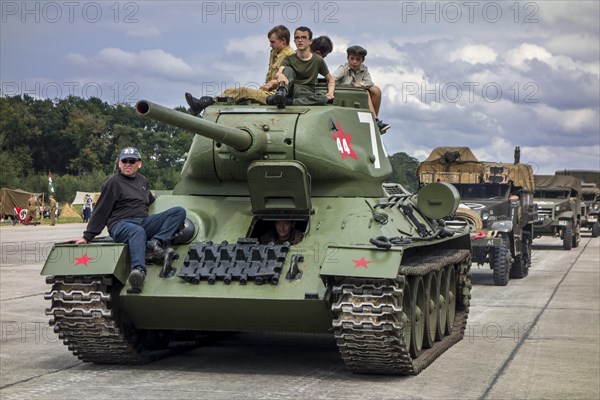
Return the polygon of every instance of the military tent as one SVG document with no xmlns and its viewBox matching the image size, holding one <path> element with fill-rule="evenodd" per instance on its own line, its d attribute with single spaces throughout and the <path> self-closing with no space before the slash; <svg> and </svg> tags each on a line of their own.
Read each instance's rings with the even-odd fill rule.
<svg viewBox="0 0 600 400">
<path fill-rule="evenodd" d="M 23 208 L 28 208 L 28 200 L 31 195 L 34 194 L 40 197 L 39 203 L 42 204 L 43 198 L 43 193 L 33 193 L 18 189 L 2 188 L 0 192 L 0 215 L 3 220 L 6 216 L 10 216 L 15 215 L 14 207 Z"/>
</svg>

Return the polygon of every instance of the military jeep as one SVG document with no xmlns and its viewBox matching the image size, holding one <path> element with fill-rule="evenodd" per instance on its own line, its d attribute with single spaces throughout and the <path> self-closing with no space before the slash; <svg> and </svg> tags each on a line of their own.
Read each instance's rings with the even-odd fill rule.
<svg viewBox="0 0 600 400">
<path fill-rule="evenodd" d="M 515 148 L 515 163 L 506 163 L 479 161 L 468 147 L 441 147 L 433 150 L 429 157 L 419 165 L 417 172 L 420 185 L 435 182 L 449 182 L 456 187 L 461 197 L 459 208 L 446 224 L 453 225 L 468 225 L 471 232 L 472 260 L 480 266 L 487 263 L 493 271 L 493 280 L 495 285 L 503 286 L 508 284 L 509 278 L 523 278 L 527 276 L 531 261 L 531 246 L 533 238 L 533 225 L 537 218 L 536 209 L 533 200 L 534 178 L 531 166 L 520 162 L 520 149 Z"/>
<path fill-rule="evenodd" d="M 581 221 L 581 182 L 579 178 L 567 175 L 535 175 L 535 189 L 534 200 L 538 209 L 538 219 L 535 224 L 536 239 L 543 236 L 552 236 L 562 239 L 564 249 L 568 250 L 579 246 Z"/>
</svg>

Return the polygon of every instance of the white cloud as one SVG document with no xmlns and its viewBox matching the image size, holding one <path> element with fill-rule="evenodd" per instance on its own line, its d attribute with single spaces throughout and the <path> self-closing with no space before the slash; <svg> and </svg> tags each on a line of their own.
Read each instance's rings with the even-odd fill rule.
<svg viewBox="0 0 600 400">
<path fill-rule="evenodd" d="M 264 58 L 264 53 L 270 51 L 268 39 L 265 34 L 264 36 L 255 35 L 241 38 L 235 38 L 227 41 L 225 48 L 226 53 L 234 53 L 238 52 L 243 54 L 244 57 L 249 58 L 255 58 L 259 52 Z"/>
<path fill-rule="evenodd" d="M 580 71 L 598 76 L 600 75 L 597 62 L 587 63 L 583 63 L 578 61 L 574 61 L 571 57 L 560 55 L 553 56 L 549 51 L 542 47 L 534 44 L 525 43 L 516 48 L 509 50 L 504 56 L 504 60 L 511 66 L 522 71 L 530 71 L 529 61 L 536 59 L 548 65 L 555 70 Z"/>
<path fill-rule="evenodd" d="M 509 50 L 504 57 L 505 61 L 511 66 L 518 69 L 527 71 L 531 68 L 525 62 L 536 59 L 546 63 L 552 59 L 552 54 L 542 47 L 534 44 L 524 43 L 517 48 Z"/>
<path fill-rule="evenodd" d="M 109 70 L 134 71 L 136 75 L 145 74 L 150 74 L 172 79 L 182 79 L 191 77 L 195 75 L 194 69 L 183 60 L 161 49 L 146 50 L 142 50 L 138 52 L 128 52 L 118 48 L 103 48 L 95 55 L 91 57 L 87 57 L 81 54 L 73 53 L 66 54 L 66 60 L 72 64 L 81 67 L 105 70 Z"/>
<path fill-rule="evenodd" d="M 493 63 L 497 57 L 497 53 L 491 48 L 485 45 L 467 45 L 450 53 L 450 61 L 463 61 L 467 62 L 471 64 L 486 64 Z"/>
</svg>

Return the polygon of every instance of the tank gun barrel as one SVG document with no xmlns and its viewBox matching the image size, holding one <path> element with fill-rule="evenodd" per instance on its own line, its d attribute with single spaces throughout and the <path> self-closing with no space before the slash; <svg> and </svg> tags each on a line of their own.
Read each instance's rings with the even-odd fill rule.
<svg viewBox="0 0 600 400">
<path fill-rule="evenodd" d="M 139 100 L 135 108 L 137 113 L 143 116 L 153 120 L 162 122 L 214 140 L 231 147 L 239 151 L 247 151 L 251 146 L 253 141 L 252 134 L 244 130 L 218 124 L 178 111 L 144 100 Z"/>
</svg>

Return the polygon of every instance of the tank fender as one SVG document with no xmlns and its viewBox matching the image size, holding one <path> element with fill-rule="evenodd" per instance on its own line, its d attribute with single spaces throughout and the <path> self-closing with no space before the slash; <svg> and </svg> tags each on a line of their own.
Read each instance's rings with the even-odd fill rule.
<svg viewBox="0 0 600 400">
<path fill-rule="evenodd" d="M 495 221 L 491 223 L 489 229 L 492 230 L 504 233 L 508 233 L 513 231 L 513 222 L 509 220 L 504 220 L 500 221 Z"/>
<path fill-rule="evenodd" d="M 327 246 L 325 257 L 321 266 L 320 276 L 345 276 L 369 278 L 396 278 L 398 274 L 403 252 L 401 249 L 379 249 L 365 246 L 361 247 Z"/>
<path fill-rule="evenodd" d="M 44 264 L 41 275 L 46 276 L 52 275 L 59 276 L 100 275 L 114 275 L 120 282 L 125 283 L 129 274 L 129 269 L 130 259 L 127 245 L 114 243 L 93 243 L 82 245 L 67 243 L 58 243 L 54 245 Z"/>
</svg>

